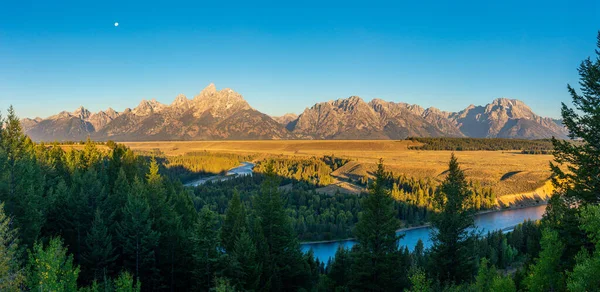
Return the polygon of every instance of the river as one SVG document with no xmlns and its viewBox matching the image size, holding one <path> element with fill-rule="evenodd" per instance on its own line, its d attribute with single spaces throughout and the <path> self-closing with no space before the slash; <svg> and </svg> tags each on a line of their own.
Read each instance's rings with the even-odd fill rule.
<svg viewBox="0 0 600 292">
<path fill-rule="evenodd" d="M 546 205 L 537 206 L 524 208 L 491 212 L 476 215 L 475 224 L 479 230 L 486 234 L 488 231 L 499 230 L 510 231 L 517 225 L 527 220 L 537 220 L 541 218 L 545 211 Z M 326 263 L 328 259 L 334 257 L 338 247 L 340 245 L 346 248 L 351 248 L 356 242 L 353 240 L 338 241 L 318 243 L 309 243 L 301 244 L 301 248 L 303 252 L 307 252 L 312 249 L 316 258 Z M 419 238 L 423 241 L 425 248 L 431 247 L 430 235 L 431 227 L 420 227 L 397 232 L 404 235 L 399 244 L 413 250 Z"/>
<path fill-rule="evenodd" d="M 185 184 L 185 186 L 196 186 L 201 185 L 209 181 L 224 181 L 233 178 L 241 176 L 252 175 L 253 171 L 254 163 L 248 162 L 242 162 L 240 166 L 231 169 L 224 175 L 215 175 L 202 177 L 198 179 Z"/>
<path fill-rule="evenodd" d="M 484 213 L 475 216 L 475 224 L 478 229 L 484 233 L 494 230 L 501 230 L 508 231 L 518 224 L 528 220 L 537 220 L 541 218 L 545 211 L 546 205 Z M 346 248 L 351 248 L 356 242 L 353 240 L 336 241 L 317 243 L 309 243 L 301 244 L 301 248 L 304 252 L 308 252 L 312 248 L 316 258 L 326 262 L 329 258 L 334 256 L 338 246 L 342 245 Z M 222 181 L 241 176 L 252 175 L 254 164 L 250 162 L 244 162 L 239 166 L 231 169 L 224 175 L 216 175 L 202 178 L 186 184 L 186 186 L 195 186 L 203 184 L 209 181 Z M 399 245 L 406 246 L 412 251 L 420 238 L 424 242 L 425 249 L 431 246 L 429 227 L 419 227 L 397 232 L 405 235 L 400 241 Z"/>
</svg>

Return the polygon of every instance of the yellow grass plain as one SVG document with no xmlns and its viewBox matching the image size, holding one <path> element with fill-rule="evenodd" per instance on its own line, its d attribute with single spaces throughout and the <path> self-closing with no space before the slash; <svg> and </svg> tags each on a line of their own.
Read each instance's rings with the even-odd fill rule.
<svg viewBox="0 0 600 292">
<path fill-rule="evenodd" d="M 214 141 L 150 142 L 128 142 L 122 143 L 134 150 L 143 151 L 159 150 L 168 155 L 181 155 L 189 152 L 202 151 L 221 153 L 254 154 L 257 160 L 272 156 L 296 156 L 305 157 L 331 155 L 351 159 L 350 163 L 332 173 L 336 177 L 342 179 L 355 179 L 372 173 L 378 160 L 382 158 L 387 169 L 397 174 L 404 174 L 410 177 L 423 178 L 429 177 L 441 181 L 445 174 L 451 151 L 433 151 L 411 150 L 407 147 L 420 144 L 419 143 L 405 140 L 396 141 L 390 140 L 292 140 L 277 140 L 273 141 Z M 521 194 L 530 194 L 541 195 L 536 192 L 542 189 L 547 193 L 547 184 L 550 174 L 549 163 L 552 159 L 552 155 L 530 155 L 522 154 L 518 151 L 457 151 L 455 153 L 468 179 L 479 182 L 483 185 L 492 187 L 498 196 L 508 196 L 519 199 Z"/>
</svg>

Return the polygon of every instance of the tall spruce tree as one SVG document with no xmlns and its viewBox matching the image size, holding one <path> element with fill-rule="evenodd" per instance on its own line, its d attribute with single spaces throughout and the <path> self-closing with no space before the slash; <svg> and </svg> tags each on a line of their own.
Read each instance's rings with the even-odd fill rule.
<svg viewBox="0 0 600 292">
<path fill-rule="evenodd" d="M 265 179 L 261 187 L 261 191 L 255 201 L 257 220 L 260 230 L 257 235 L 261 237 L 254 241 L 260 243 L 259 248 L 262 269 L 260 290 L 274 291 L 295 290 L 302 288 L 308 288 L 309 273 L 306 268 L 302 253 L 295 233 L 291 224 L 278 188 L 280 181 L 276 178 L 272 161 L 266 166 Z"/>
<path fill-rule="evenodd" d="M 447 177 L 442 183 L 435 197 L 435 206 L 439 212 L 432 217 L 432 235 L 431 262 L 432 266 L 431 271 L 442 284 L 460 284 L 472 278 L 474 274 L 476 263 L 473 254 L 473 244 L 474 234 L 470 229 L 474 227 L 474 209 L 467 204 L 470 192 L 464 173 L 460 168 L 457 158 L 452 154 L 449 164 L 449 169 Z"/>
<path fill-rule="evenodd" d="M 579 140 L 573 141 L 553 139 L 555 162 L 550 164 L 553 175 L 552 180 L 555 187 L 555 192 L 550 200 L 544 216 L 544 225 L 558 232 L 558 237 L 564 245 L 563 259 L 560 263 L 562 269 L 571 270 L 575 264 L 575 256 L 583 246 L 591 245 L 585 234 L 579 227 L 579 209 L 583 206 L 600 203 L 600 85 L 600 32 L 599 33 L 595 59 L 588 58 L 581 63 L 578 69 L 580 77 L 579 84 L 580 88 L 579 92 L 569 84 L 568 88 L 574 108 L 569 107 L 563 102 L 561 111 L 562 121 L 569 132 L 569 138 Z"/>
<path fill-rule="evenodd" d="M 328 271 L 327 277 L 331 280 L 333 287 L 330 288 L 342 291 L 348 291 L 348 286 L 352 279 L 352 273 L 351 269 L 352 265 L 352 261 L 351 254 L 349 250 L 340 245 L 337 250 L 335 256 L 327 267 Z"/>
<path fill-rule="evenodd" d="M 233 197 L 229 202 L 224 221 L 220 231 L 220 236 L 222 244 L 226 252 L 230 253 L 234 251 L 234 247 L 236 242 L 241 234 L 242 230 L 247 228 L 246 213 L 238 191 L 234 189 Z"/>
<path fill-rule="evenodd" d="M 23 272 L 19 264 L 18 249 L 18 243 L 17 230 L 11 227 L 11 218 L 7 216 L 4 211 L 4 204 L 0 202 L 0 291 L 21 291 L 21 287 L 20 287 L 24 280 Z"/>
<path fill-rule="evenodd" d="M 44 204 L 43 195 L 46 187 L 44 174 L 34 155 L 34 144 L 23 132 L 19 119 L 12 106 L 9 106 L 7 118 L 0 123 L 0 128 L 4 128 L 0 132 L 0 176 L 0 201 L 5 202 L 5 209 L 19 225 L 19 237 L 23 245 L 31 247 L 38 237 L 44 222 Z"/>
<path fill-rule="evenodd" d="M 158 245 L 159 233 L 152 229 L 152 219 L 150 215 L 150 207 L 143 195 L 144 185 L 137 179 L 133 186 L 132 191 L 128 196 L 127 201 L 122 211 L 123 215 L 123 220 L 117 223 L 117 235 L 120 246 L 121 256 L 123 259 L 123 267 L 129 270 L 144 283 L 150 283 L 157 277 L 155 251 Z"/>
<path fill-rule="evenodd" d="M 570 139 L 580 139 L 582 143 L 574 143 L 553 138 L 555 164 L 551 162 L 551 167 L 554 174 L 553 182 L 565 199 L 572 203 L 580 205 L 600 203 L 600 84 L 600 31 L 598 34 L 596 55 L 594 59 L 588 58 L 581 63 L 578 70 L 580 77 L 580 92 L 568 84 L 568 90 L 571 96 L 574 108 L 569 107 L 563 102 L 561 111 L 562 121 L 568 130 Z M 564 171 L 560 166 L 564 166 L 569 171 Z"/>
<path fill-rule="evenodd" d="M 106 224 L 103 215 L 99 209 L 96 209 L 94 220 L 88 233 L 85 240 L 86 249 L 82 256 L 82 263 L 87 267 L 86 272 L 87 270 L 87 280 L 102 280 L 107 276 L 113 274 L 115 260 L 118 256 L 112 242 L 112 237 Z"/>
<path fill-rule="evenodd" d="M 247 231 L 243 229 L 235 243 L 231 262 L 233 273 L 229 276 L 232 280 L 232 284 L 240 290 L 252 291 L 256 290 L 260 282 L 261 268 L 259 261 L 256 247 Z"/>
<path fill-rule="evenodd" d="M 222 256 L 219 246 L 218 233 L 218 220 L 216 214 L 209 209 L 208 206 L 204 206 L 200 213 L 198 221 L 191 240 L 194 244 L 194 268 L 193 272 L 196 282 L 196 289 L 203 291 L 209 291 L 214 285 L 214 279 L 220 267 Z"/>
<path fill-rule="evenodd" d="M 401 237 L 396 234 L 396 230 L 400 227 L 400 223 L 396 216 L 394 208 L 394 202 L 390 195 L 390 191 L 386 187 L 386 173 L 382 162 L 380 159 L 374 181 L 369 188 L 369 193 L 361 202 L 363 211 L 356 226 L 355 235 L 358 241 L 353 253 L 354 262 L 352 266 L 353 277 L 351 283 L 351 289 L 369 291 L 398 291 L 405 287 L 398 286 L 403 282 L 401 278 L 405 276 L 406 267 L 401 260 L 401 253 L 398 248 L 398 244 Z"/>
</svg>

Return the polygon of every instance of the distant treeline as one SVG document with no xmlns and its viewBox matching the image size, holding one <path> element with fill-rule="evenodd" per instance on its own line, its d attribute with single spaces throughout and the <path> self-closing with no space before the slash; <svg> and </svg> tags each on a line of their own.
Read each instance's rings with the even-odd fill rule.
<svg viewBox="0 0 600 292">
<path fill-rule="evenodd" d="M 421 146 L 409 146 L 409 149 L 418 150 L 437 150 L 460 151 L 479 151 L 516 150 L 532 151 L 536 154 L 538 153 L 534 151 L 550 151 L 554 149 L 550 139 L 532 140 L 497 138 L 431 138 L 411 137 L 406 140 L 423 143 Z M 533 153 L 523 153 L 526 154 L 535 154 Z"/>
<path fill-rule="evenodd" d="M 521 154 L 541 155 L 548 155 L 552 154 L 552 150 L 523 150 L 522 149 Z"/>
<path fill-rule="evenodd" d="M 325 186 L 335 182 L 330 173 L 348 162 L 348 159 L 344 159 L 333 156 L 324 156 L 319 158 L 315 157 L 309 158 L 299 158 L 295 157 L 285 158 L 280 158 L 268 159 L 272 162 L 276 174 L 281 177 L 293 179 L 297 181 L 302 181 L 319 186 Z M 264 160 L 260 162 L 258 162 L 254 170 L 260 173 L 264 172 L 266 164 Z"/>
</svg>

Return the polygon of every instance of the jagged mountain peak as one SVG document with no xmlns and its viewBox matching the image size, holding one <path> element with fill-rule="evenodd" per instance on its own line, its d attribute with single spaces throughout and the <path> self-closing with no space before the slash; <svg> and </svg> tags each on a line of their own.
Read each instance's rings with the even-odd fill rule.
<svg viewBox="0 0 600 292">
<path fill-rule="evenodd" d="M 187 109 L 189 108 L 189 101 L 185 95 L 183 94 L 178 94 L 174 100 L 171 104 L 171 108 L 172 107 Z"/>
<path fill-rule="evenodd" d="M 90 117 L 91 113 L 91 112 L 84 107 L 82 106 L 81 106 L 75 110 L 72 114 L 74 116 L 85 120 L 86 119 Z"/>
<path fill-rule="evenodd" d="M 118 114 L 119 113 L 112 108 L 110 106 L 105 112 L 106 114 L 111 116 L 114 115 Z"/>
<path fill-rule="evenodd" d="M 216 93 L 217 92 L 216 85 L 212 82 L 202 90 L 201 93 L 212 94 Z"/>
<path fill-rule="evenodd" d="M 341 111 L 348 112 L 354 112 L 358 111 L 371 110 L 369 106 L 361 97 L 357 96 L 350 96 L 352 97 L 338 99 L 332 102 L 329 102 L 330 105 Z"/>
<path fill-rule="evenodd" d="M 208 112 L 214 117 L 219 118 L 223 118 L 227 117 L 233 113 L 242 110 L 252 109 L 250 106 L 245 100 L 242 95 L 229 88 L 227 88 L 217 91 L 215 85 L 212 83 L 199 93 L 192 101 L 195 112 L 194 115 L 198 117 L 202 115 L 203 113 Z"/>
<path fill-rule="evenodd" d="M 166 107 L 155 99 L 149 100 L 143 99 L 136 108 L 135 107 L 132 111 L 135 115 L 140 116 L 147 116 L 153 113 L 157 113 L 161 111 Z"/>
<path fill-rule="evenodd" d="M 507 106 L 522 106 L 522 105 L 526 106 L 525 103 L 520 100 L 511 98 L 501 97 L 502 98 L 497 98 L 492 101 L 492 104 L 495 104 Z"/>
</svg>

